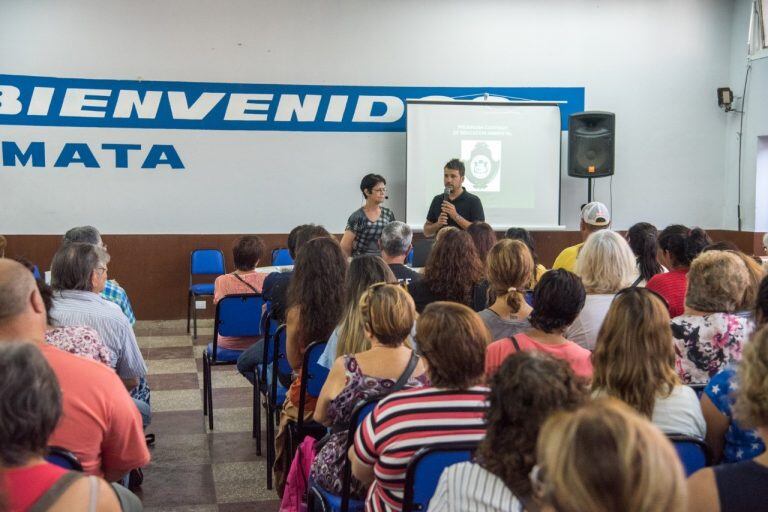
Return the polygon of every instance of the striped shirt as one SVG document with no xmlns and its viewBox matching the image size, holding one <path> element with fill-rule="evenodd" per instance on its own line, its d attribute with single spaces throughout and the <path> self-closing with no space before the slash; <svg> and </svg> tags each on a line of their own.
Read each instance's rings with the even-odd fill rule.
<svg viewBox="0 0 768 512">
<path fill-rule="evenodd" d="M 429 505 L 429 512 L 450 512 L 459 511 L 474 512 L 523 511 L 523 505 L 500 478 L 478 464 L 470 462 L 462 462 L 448 467 L 443 471 L 434 495 Z"/>
<path fill-rule="evenodd" d="M 75 290 L 62 290 L 54 294 L 51 316 L 56 326 L 69 326 L 84 325 L 89 326 L 98 332 L 111 355 L 112 366 L 121 378 L 128 379 L 144 377 L 147 372 L 146 366 L 130 323 L 119 307 L 115 304 L 101 297 L 97 293 Z"/>
<path fill-rule="evenodd" d="M 407 390 L 394 393 L 383 399 L 369 416 L 365 418 L 355 434 L 354 444 L 355 452 L 359 460 L 374 467 L 375 479 L 368 492 L 365 511 L 401 511 L 407 466 L 416 451 L 425 446 L 440 443 L 476 442 L 482 439 L 485 433 L 484 417 L 487 407 L 488 388 L 477 386 L 464 390 L 450 390 L 431 387 Z"/>
</svg>

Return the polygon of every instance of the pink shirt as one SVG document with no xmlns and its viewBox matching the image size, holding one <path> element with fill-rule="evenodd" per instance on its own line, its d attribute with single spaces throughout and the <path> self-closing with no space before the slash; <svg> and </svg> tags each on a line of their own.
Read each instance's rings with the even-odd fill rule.
<svg viewBox="0 0 768 512">
<path fill-rule="evenodd" d="M 591 352 L 571 341 L 556 345 L 544 344 L 537 341 L 525 334 L 517 334 L 515 337 L 522 351 L 539 351 L 567 361 L 577 376 L 591 379 L 593 372 L 591 360 Z M 507 357 L 516 351 L 510 338 L 503 338 L 492 343 L 487 347 L 485 368 L 486 376 L 490 377 L 495 373 Z"/>
<path fill-rule="evenodd" d="M 214 284 L 214 303 L 217 303 L 225 295 L 254 293 L 254 290 L 240 280 L 239 277 L 254 288 L 257 293 L 261 293 L 264 281 L 268 274 L 257 272 L 243 274 L 227 274 L 217 277 Z M 237 350 L 245 350 L 255 343 L 260 338 L 256 337 L 236 337 L 218 336 L 218 348 Z"/>
</svg>

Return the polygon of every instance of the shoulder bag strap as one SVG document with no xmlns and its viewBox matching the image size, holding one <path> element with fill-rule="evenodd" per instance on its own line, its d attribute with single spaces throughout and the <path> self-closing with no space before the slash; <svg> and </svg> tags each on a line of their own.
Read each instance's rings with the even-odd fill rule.
<svg viewBox="0 0 768 512">
<path fill-rule="evenodd" d="M 516 352 L 520 352 L 521 350 L 518 342 L 515 336 L 514 335 L 510 338 Z"/>
<path fill-rule="evenodd" d="M 259 294 L 259 293 L 252 285 L 247 282 L 237 274 L 233 274 L 235 273 L 231 274 L 234 276 L 240 281 L 253 291 L 254 293 Z"/>
<path fill-rule="evenodd" d="M 643 276 L 641 274 L 631 285 L 632 288 L 637 287 L 642 280 L 643 280 Z"/>
<path fill-rule="evenodd" d="M 413 349 L 410 358 L 403 372 L 390 390 L 390 392 L 394 392 L 400 390 L 405 386 L 412 375 L 415 369 L 418 364 L 420 358 Z"/>
<path fill-rule="evenodd" d="M 81 473 L 73 471 L 69 471 L 56 481 L 29 509 L 29 512 L 45 512 L 58 501 L 61 496 L 77 481 L 85 476 Z"/>
</svg>

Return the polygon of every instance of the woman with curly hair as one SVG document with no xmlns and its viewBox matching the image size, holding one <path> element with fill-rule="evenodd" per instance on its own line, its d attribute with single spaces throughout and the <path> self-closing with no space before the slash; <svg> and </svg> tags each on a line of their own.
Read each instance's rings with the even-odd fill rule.
<svg viewBox="0 0 768 512">
<path fill-rule="evenodd" d="M 486 415 L 487 429 L 486 434 L 477 451 L 477 462 L 464 462 L 450 466 L 443 472 L 429 507 L 431 511 L 485 510 L 519 510 L 532 493 L 529 475 L 535 463 L 535 446 L 540 427 L 552 413 L 562 410 L 573 410 L 585 402 L 587 397 L 581 382 L 574 374 L 566 362 L 541 353 L 521 352 L 508 358 L 490 381 L 489 409 Z"/>
<path fill-rule="evenodd" d="M 347 268 L 347 261 L 338 242 L 334 238 L 323 237 L 307 241 L 298 253 L 294 268 L 294 274 L 288 289 L 288 307 L 286 315 L 286 351 L 287 359 L 296 377 L 288 390 L 287 396 L 280 419 L 279 431 L 275 440 L 276 446 L 276 456 L 274 470 L 276 487 L 281 497 L 284 486 L 284 476 L 289 468 L 290 458 L 283 447 L 288 423 L 297 420 L 301 380 L 301 370 L 304 352 L 307 346 L 316 341 L 326 341 L 342 317 L 344 304 L 344 284 Z M 315 399 L 308 397 L 305 403 L 305 419 L 311 419 L 315 404 Z"/>
<path fill-rule="evenodd" d="M 689 479 L 689 510 L 699 512 L 725 512 L 749 510 L 764 510 L 768 501 L 768 452 L 764 452 L 754 458 L 731 464 L 726 464 L 700 470 Z M 754 428 L 764 444 L 768 439 L 768 327 L 763 327 L 745 347 L 738 374 L 740 384 L 736 393 L 735 415 L 741 424 L 748 428 Z"/>
<path fill-rule="evenodd" d="M 641 287 L 630 287 L 618 293 L 613 302 L 599 332 L 595 350 L 591 356 L 594 369 L 592 385 L 593 396 L 607 395 L 620 399 L 649 419 L 664 432 L 670 434 L 683 434 L 703 439 L 705 434 L 706 426 L 696 393 L 689 387 L 683 385 L 675 371 L 675 354 L 667 308 L 662 299 L 653 292 Z"/>
<path fill-rule="evenodd" d="M 409 289 L 419 313 L 430 303 L 438 301 L 449 301 L 464 304 L 477 311 L 485 309 L 487 302 L 487 284 L 484 280 L 485 275 L 483 263 L 480 259 L 471 236 L 467 232 L 456 229 L 447 228 L 440 231 L 425 265 L 424 276 L 420 281 L 409 283 Z"/>
<path fill-rule="evenodd" d="M 592 374 L 591 353 L 565 337 L 564 333 L 570 324 L 577 318 L 585 303 L 585 290 L 578 276 L 564 269 L 557 269 L 546 272 L 534 290 L 534 307 L 528 319 L 533 330 L 495 341 L 488 346 L 486 357 L 486 376 L 492 376 L 508 356 L 516 352 L 527 351 L 539 351 L 567 361 L 579 377 L 590 378 Z"/>
</svg>

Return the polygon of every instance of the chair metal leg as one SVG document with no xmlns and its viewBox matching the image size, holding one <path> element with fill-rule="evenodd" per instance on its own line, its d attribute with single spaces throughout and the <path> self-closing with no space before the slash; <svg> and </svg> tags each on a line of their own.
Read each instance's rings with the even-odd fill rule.
<svg viewBox="0 0 768 512">
<path fill-rule="evenodd" d="M 188 297 L 187 318 L 187 324 L 186 331 L 189 335 L 190 331 L 191 308 L 192 302 L 192 292 L 188 290 Z"/>
<path fill-rule="evenodd" d="M 192 314 L 193 320 L 193 339 L 197 340 L 197 315 L 196 313 L 197 309 L 196 304 L 196 300 L 197 296 L 193 294 Z"/>
<path fill-rule="evenodd" d="M 260 391 L 259 381 L 255 379 L 253 391 L 254 393 L 253 407 L 254 423 L 253 428 L 254 430 L 253 435 L 256 440 L 256 452 L 258 456 L 262 456 L 262 451 L 261 444 L 262 440 L 261 427 L 261 414 Z"/>
<path fill-rule="evenodd" d="M 208 413 L 209 411 L 208 417 L 209 427 L 212 432 L 213 428 L 213 415 L 212 392 L 212 366 L 209 361 L 208 368 L 208 397 L 207 395 L 208 403 Z"/>
<path fill-rule="evenodd" d="M 204 352 L 202 359 L 203 365 L 203 398 L 202 396 L 203 404 L 203 411 L 204 417 L 208 415 L 207 389 L 208 385 L 207 374 L 207 357 Z"/>
<path fill-rule="evenodd" d="M 271 490 L 273 487 L 273 468 L 276 454 L 275 453 L 275 434 L 274 417 L 275 413 L 270 404 L 268 407 L 267 430 L 267 489 Z"/>
</svg>

